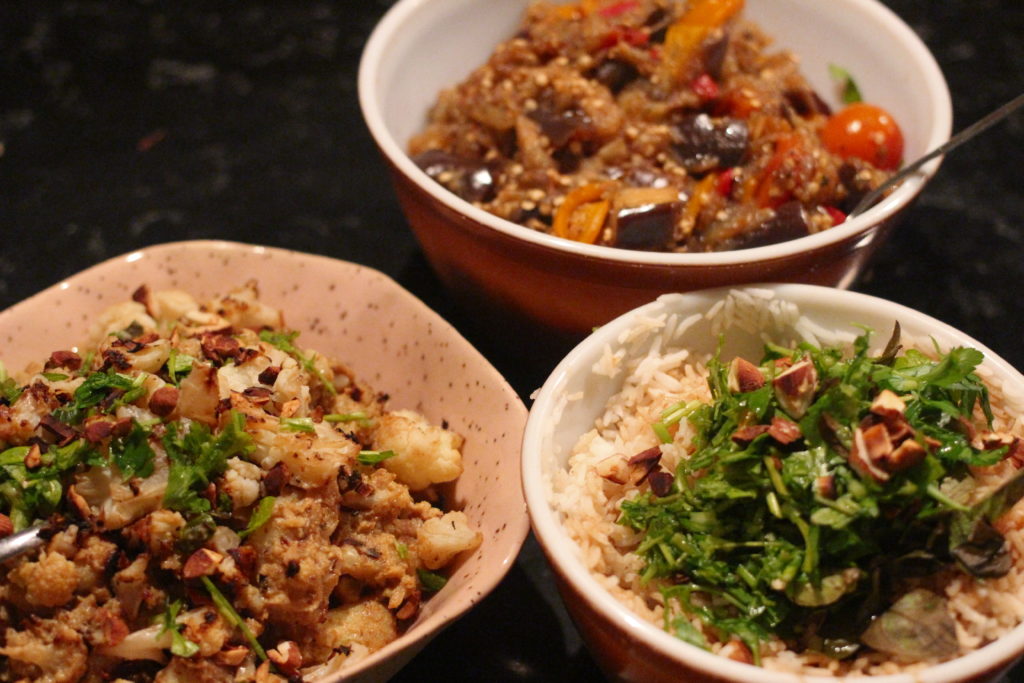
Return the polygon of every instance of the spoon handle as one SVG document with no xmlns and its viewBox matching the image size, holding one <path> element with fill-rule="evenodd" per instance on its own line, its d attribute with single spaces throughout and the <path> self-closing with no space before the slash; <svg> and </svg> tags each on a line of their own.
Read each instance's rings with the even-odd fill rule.
<svg viewBox="0 0 1024 683">
<path fill-rule="evenodd" d="M 48 525 L 36 525 L 15 534 L 0 539 L 0 563 L 29 551 L 41 545 L 46 541 L 44 531 L 48 530 Z"/>
<path fill-rule="evenodd" d="M 903 168 L 861 199 L 849 215 L 851 217 L 862 213 L 872 206 L 891 188 L 897 185 L 935 157 L 945 154 L 959 146 L 1005 118 L 1024 105 L 1024 94 L 1020 94 L 953 136 L 945 143 L 927 153 L 912 163 Z"/>
</svg>

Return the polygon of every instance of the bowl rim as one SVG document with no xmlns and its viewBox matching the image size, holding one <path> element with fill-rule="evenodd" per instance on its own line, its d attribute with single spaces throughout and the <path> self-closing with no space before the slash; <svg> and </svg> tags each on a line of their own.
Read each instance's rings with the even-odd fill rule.
<svg viewBox="0 0 1024 683">
<path fill-rule="evenodd" d="M 548 495 L 549 482 L 542 472 L 543 453 L 541 446 L 545 431 L 551 429 L 546 419 L 556 411 L 557 395 L 574 375 L 584 371 L 606 346 L 614 347 L 621 333 L 639 319 L 687 305 L 688 301 L 714 302 L 723 299 L 731 290 L 770 289 L 778 298 L 793 300 L 802 307 L 812 300 L 826 306 L 838 298 L 872 310 L 888 311 L 902 321 L 913 321 L 962 344 L 972 346 L 985 354 L 984 365 L 994 370 L 999 377 L 1024 389 L 1024 375 L 982 343 L 963 332 L 929 315 L 894 302 L 867 294 L 808 284 L 760 283 L 668 294 L 624 314 L 604 325 L 574 347 L 556 367 L 535 395 L 524 434 L 521 460 L 523 487 L 534 535 L 548 560 L 570 585 L 589 602 L 589 606 L 608 622 L 620 625 L 630 639 L 647 644 L 666 658 L 726 680 L 747 683 L 803 683 L 807 681 L 848 681 L 854 678 L 800 674 L 769 670 L 731 660 L 680 640 L 637 615 L 608 592 L 582 563 L 575 543 L 562 526 L 559 514 L 551 507 Z M 916 672 L 859 677 L 855 680 L 879 683 L 952 683 L 986 671 L 994 661 L 1009 666 L 1024 653 L 1024 625 L 1024 620 L 999 639 L 963 656 Z"/>
<path fill-rule="evenodd" d="M 381 101 L 383 84 L 378 77 L 380 68 L 390 47 L 406 25 L 430 13 L 438 0 L 399 0 L 382 18 L 372 32 L 362 52 L 357 79 L 358 98 L 365 122 L 380 151 L 395 170 L 444 207 L 471 220 L 483 227 L 532 244 L 584 258 L 612 262 L 683 267 L 748 264 L 783 258 L 852 239 L 890 219 L 918 195 L 927 181 L 938 169 L 943 157 L 932 160 L 867 211 L 825 231 L 775 244 L 734 251 L 691 253 L 653 252 L 579 243 L 530 229 L 490 214 L 442 187 L 417 166 L 405 152 L 405 146 L 395 139 L 385 122 Z M 830 0 L 847 4 L 851 11 L 868 17 L 898 38 L 915 65 L 926 87 L 936 122 L 925 143 L 925 152 L 934 149 L 949 139 L 952 129 L 952 101 L 944 76 L 934 57 L 918 35 L 896 14 L 877 0 Z M 445 0 L 456 3 L 474 0 Z"/>
<path fill-rule="evenodd" d="M 338 258 L 283 248 L 225 240 L 198 239 L 153 244 L 114 256 L 69 275 L 0 311 L 0 326 L 7 325 L 9 320 L 74 286 L 76 282 L 121 265 L 146 260 L 158 263 L 165 255 L 179 253 L 197 255 L 211 253 L 244 256 L 269 256 L 280 261 L 293 261 L 297 263 L 321 263 L 351 271 L 353 275 L 374 281 L 374 289 L 389 289 L 397 292 L 421 319 L 430 323 L 435 337 L 441 332 L 452 335 L 449 347 L 461 347 L 462 351 L 478 358 L 494 375 L 495 387 L 502 389 L 510 406 L 521 414 L 525 423 L 526 407 L 516 391 L 488 359 L 451 324 L 419 298 L 387 274 L 372 267 Z M 489 577 L 482 579 L 480 573 L 472 580 L 479 582 L 472 590 L 451 594 L 448 602 L 401 634 L 396 639 L 352 665 L 317 680 L 330 681 L 368 678 L 373 681 L 378 667 L 392 675 L 389 662 L 400 661 L 403 667 L 406 662 L 402 656 L 412 656 L 446 628 L 469 612 L 504 580 L 518 556 L 530 530 L 524 499 L 521 503 L 522 514 L 509 518 L 504 532 L 508 537 L 507 550 L 487 564 L 495 569 Z"/>
</svg>

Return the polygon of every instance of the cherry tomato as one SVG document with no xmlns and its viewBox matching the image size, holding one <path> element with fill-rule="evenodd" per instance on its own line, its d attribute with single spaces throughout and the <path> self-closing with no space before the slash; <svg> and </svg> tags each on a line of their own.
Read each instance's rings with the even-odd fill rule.
<svg viewBox="0 0 1024 683">
<path fill-rule="evenodd" d="M 855 157 L 871 163 L 878 168 L 884 170 L 895 170 L 901 164 L 903 152 L 903 137 L 899 127 L 889 113 L 877 106 L 861 102 L 850 105 L 831 116 L 826 123 L 821 133 L 822 142 L 829 151 L 843 158 Z"/>
</svg>

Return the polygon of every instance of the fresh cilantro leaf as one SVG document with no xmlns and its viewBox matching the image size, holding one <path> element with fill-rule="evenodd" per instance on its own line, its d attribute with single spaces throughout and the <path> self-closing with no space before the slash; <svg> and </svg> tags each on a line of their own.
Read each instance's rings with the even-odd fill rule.
<svg viewBox="0 0 1024 683">
<path fill-rule="evenodd" d="M 846 104 L 851 104 L 864 101 L 858 87 L 849 71 L 835 64 L 829 64 L 828 69 L 830 76 L 840 87 L 842 101 Z"/>
<path fill-rule="evenodd" d="M 169 355 L 166 365 L 168 377 L 172 384 L 179 386 L 181 382 L 191 371 L 196 359 L 190 355 L 182 353 L 177 348 L 172 348 Z"/>
<path fill-rule="evenodd" d="M 221 474 L 226 468 L 228 458 L 248 454 L 253 448 L 251 437 L 245 431 L 245 416 L 233 411 L 229 415 L 226 426 L 215 436 L 206 425 L 196 422 L 191 423 L 187 432 L 181 433 L 178 424 L 170 423 L 162 440 L 163 445 L 170 461 L 168 482 L 163 501 L 165 507 L 183 512 L 207 512 L 210 508 L 210 502 L 199 495 L 199 491 L 206 487 L 213 478 Z"/>
<path fill-rule="evenodd" d="M 172 641 L 171 652 L 176 656 L 187 658 L 191 657 L 199 651 L 199 645 L 185 638 L 181 631 L 182 625 L 176 622 L 183 603 L 179 600 L 167 602 L 164 612 L 155 619 L 161 626 L 158 636 L 166 632 L 170 633 Z"/>
<path fill-rule="evenodd" d="M 256 508 L 253 512 L 245 529 L 238 533 L 239 538 L 243 539 L 264 525 L 270 520 L 276 500 L 275 496 L 266 496 L 260 500 Z"/>
<path fill-rule="evenodd" d="M 22 389 L 8 373 L 4 365 L 0 362 L 0 399 L 5 400 L 8 404 L 12 404 L 17 400 L 21 393 Z"/>
</svg>

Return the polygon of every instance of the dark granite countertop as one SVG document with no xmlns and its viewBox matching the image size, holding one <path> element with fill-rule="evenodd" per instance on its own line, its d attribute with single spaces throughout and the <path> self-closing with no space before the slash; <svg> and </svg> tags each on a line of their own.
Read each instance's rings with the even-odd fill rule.
<svg viewBox="0 0 1024 683">
<path fill-rule="evenodd" d="M 219 238 L 286 247 L 359 262 L 386 272 L 461 329 L 497 366 L 526 400 L 566 349 L 533 347 L 530 340 L 498 340 L 472 325 L 440 288 L 406 226 L 357 105 L 355 79 L 361 49 L 372 27 L 391 3 L 384 0 L 356 2 L 245 0 L 225 1 L 6 0 L 0 14 L 0 309 L 98 261 L 154 243 L 197 238 Z M 920 309 L 975 336 L 1018 368 L 1024 368 L 1022 277 L 1024 270 L 1024 192 L 1019 174 L 1024 166 L 1024 115 L 1019 115 L 947 159 L 937 177 L 855 288 Z M 592 680 L 600 676 L 562 608 L 537 547 L 531 539 L 504 583 L 471 613 L 445 632 L 395 680 L 503 681 Z M 1017 0 L 887 0 L 932 49 L 950 84 L 958 129 L 1024 90 L 1024 4 Z"/>
</svg>

